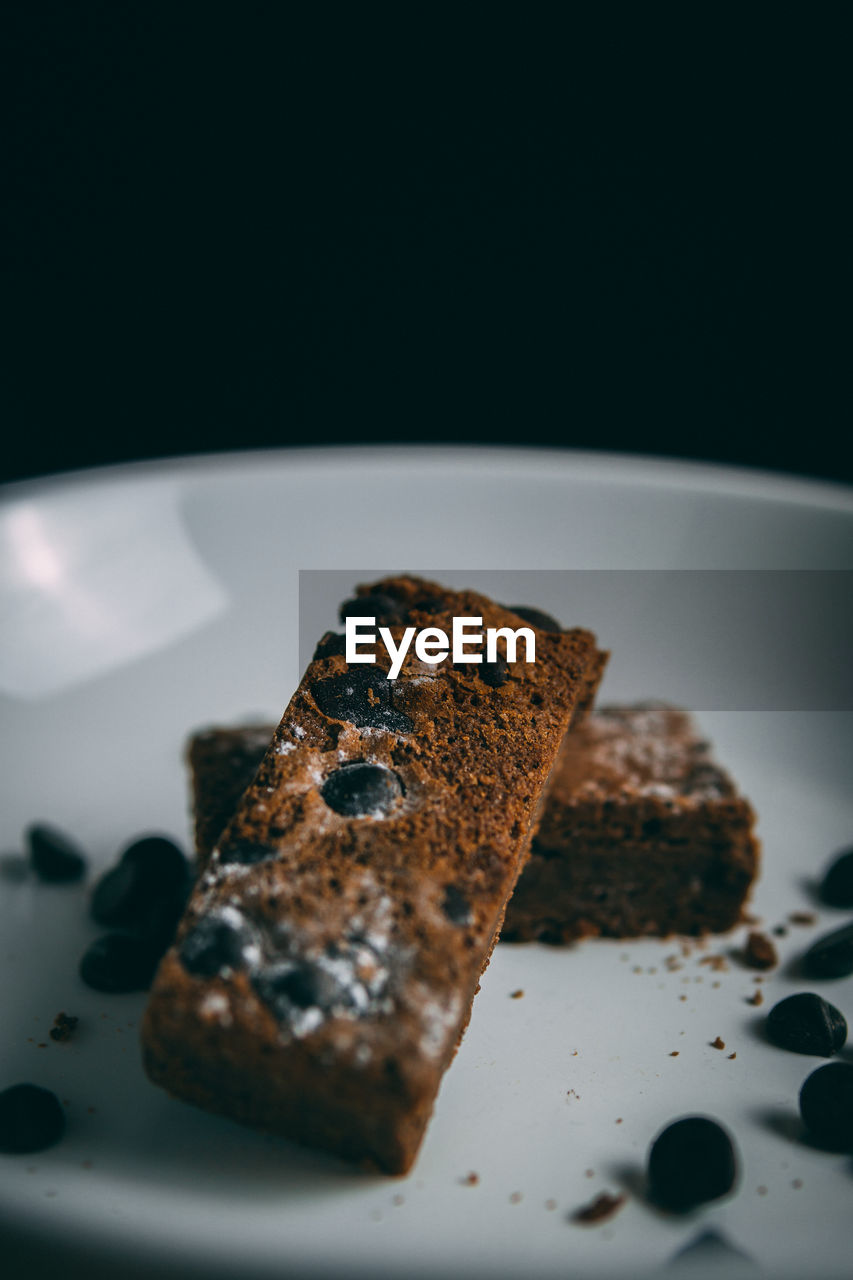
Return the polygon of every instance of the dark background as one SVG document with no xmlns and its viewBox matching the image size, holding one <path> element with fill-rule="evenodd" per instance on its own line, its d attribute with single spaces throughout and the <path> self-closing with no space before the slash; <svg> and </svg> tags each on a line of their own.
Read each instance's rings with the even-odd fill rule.
<svg viewBox="0 0 853 1280">
<path fill-rule="evenodd" d="M 680 9 L 602 9 L 594 31 L 569 7 L 315 6 L 309 28 L 292 5 L 80 5 L 22 7 L 2 41 L 11 61 L 12 115 L 6 132 L 4 309 L 10 333 L 1 346 L 2 480 L 149 456 L 263 446 L 442 441 L 609 449 L 724 461 L 851 481 L 849 385 L 849 94 L 846 88 L 850 25 L 842 6 L 786 15 L 771 7 L 708 7 L 687 27 Z"/>
</svg>

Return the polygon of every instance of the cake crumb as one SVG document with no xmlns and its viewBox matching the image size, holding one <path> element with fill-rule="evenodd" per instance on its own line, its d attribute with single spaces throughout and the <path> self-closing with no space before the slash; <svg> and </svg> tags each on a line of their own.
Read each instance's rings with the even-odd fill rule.
<svg viewBox="0 0 853 1280">
<path fill-rule="evenodd" d="M 615 1124 L 622 1124 L 624 1120 L 620 1117 L 615 1120 Z"/>
<path fill-rule="evenodd" d="M 464 1178 L 460 1179 L 461 1185 L 470 1186 L 475 1186 L 479 1184 L 480 1179 L 478 1173 L 471 1171 Z"/>
<path fill-rule="evenodd" d="M 516 1191 L 511 1193 L 509 1197 L 509 1202 L 512 1204 L 517 1204 L 521 1202 L 523 1197 L 522 1193 L 520 1191 Z"/>
<path fill-rule="evenodd" d="M 776 925 L 772 931 L 774 936 L 781 937 L 786 937 L 788 932 L 787 928 L 783 925 Z"/>
<path fill-rule="evenodd" d="M 679 1051 L 671 1051 L 669 1055 L 669 1056 L 674 1057 L 679 1056 Z"/>
<path fill-rule="evenodd" d="M 732 1052 L 732 1053 L 728 1055 L 728 1060 L 732 1060 L 736 1059 L 737 1055 L 736 1052 Z"/>
<path fill-rule="evenodd" d="M 626 1198 L 624 1194 L 614 1196 L 606 1192 L 602 1192 L 592 1201 L 575 1211 L 571 1220 L 583 1225 L 591 1225 L 611 1219 L 625 1202 Z"/>
<path fill-rule="evenodd" d="M 724 1050 L 726 1046 L 725 1043 L 719 1035 L 713 1040 L 714 1041 L 709 1042 L 711 1047 L 713 1047 L 718 1050 Z"/>
<path fill-rule="evenodd" d="M 764 999 L 763 993 L 759 987 L 753 992 L 751 996 L 746 997 L 746 1002 L 755 1007 L 762 1006 Z"/>
<path fill-rule="evenodd" d="M 815 913 L 807 911 L 796 911 L 788 914 L 788 918 L 789 922 L 796 925 L 805 926 L 813 926 L 817 924 L 818 918 Z"/>
<path fill-rule="evenodd" d="M 523 989 L 517 989 L 510 994 L 510 998 L 516 1000 L 522 998 L 525 994 Z"/>
<path fill-rule="evenodd" d="M 710 966 L 714 971 L 728 971 L 729 965 L 725 956 L 717 953 L 704 956 L 699 959 L 698 964 Z"/>
<path fill-rule="evenodd" d="M 760 932 L 752 931 L 748 936 L 743 955 L 745 963 L 751 967 L 759 969 L 770 969 L 778 964 L 778 955 L 772 940 Z"/>
<path fill-rule="evenodd" d="M 63 1011 L 58 1013 L 55 1018 L 52 1027 L 49 1032 L 50 1038 L 57 1042 L 66 1042 L 72 1038 L 79 1022 L 79 1017 L 68 1015 Z"/>
<path fill-rule="evenodd" d="M 594 1169 L 588 1168 L 585 1172 L 585 1176 L 589 1179 L 593 1178 L 595 1175 Z"/>
</svg>

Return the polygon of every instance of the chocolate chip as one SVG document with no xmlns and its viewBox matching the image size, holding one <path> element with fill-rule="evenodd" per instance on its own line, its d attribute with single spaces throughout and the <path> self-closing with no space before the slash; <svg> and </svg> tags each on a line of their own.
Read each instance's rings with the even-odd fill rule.
<svg viewBox="0 0 853 1280">
<path fill-rule="evenodd" d="M 189 894 L 190 887 L 188 883 L 182 891 L 177 890 L 167 897 L 156 899 L 134 926 L 134 931 L 147 940 L 155 951 L 162 956 L 171 944 L 184 911 Z"/>
<path fill-rule="evenodd" d="M 123 851 L 122 862 L 136 866 L 149 881 L 158 883 L 162 892 L 179 887 L 185 882 L 189 872 L 188 863 L 181 849 L 169 838 L 162 836 L 147 836 L 136 839 Z"/>
<path fill-rule="evenodd" d="M 826 872 L 820 886 L 820 895 L 823 901 L 831 906 L 845 908 L 853 907 L 853 846 L 838 855 Z"/>
<path fill-rule="evenodd" d="M 115 933 L 102 936 L 93 942 L 83 956 L 79 968 L 80 977 L 89 987 L 102 992 L 119 993 L 143 990 L 148 988 L 161 957 L 148 940 L 128 934 Z"/>
<path fill-rule="evenodd" d="M 164 904 L 160 914 L 169 914 L 173 904 L 183 905 L 189 885 L 189 867 L 184 855 L 172 841 L 164 837 L 146 837 L 132 843 L 125 851 L 120 862 L 102 875 L 94 890 L 91 903 L 91 914 L 97 922 L 109 927 L 138 928 L 148 932 L 150 918 L 158 913 L 160 903 Z"/>
<path fill-rule="evenodd" d="M 236 910 L 230 908 L 228 916 L 216 915 L 203 917 L 184 937 L 179 948 L 179 958 L 185 969 L 194 976 L 213 977 L 225 969 L 238 970 L 250 967 L 257 951 L 255 936 L 249 925 L 239 916 Z"/>
<path fill-rule="evenodd" d="M 648 1161 L 649 1192 L 652 1199 L 664 1208 L 681 1212 L 720 1197 L 731 1191 L 737 1177 L 737 1161 L 732 1141 L 724 1129 L 714 1120 L 699 1116 L 691 1116 L 673 1122 L 658 1135 L 651 1148 Z"/>
<path fill-rule="evenodd" d="M 561 624 L 549 614 L 532 607 L 517 605 L 506 605 L 507 609 L 529 623 L 534 627 L 548 632 L 559 633 L 563 631 Z"/>
<path fill-rule="evenodd" d="M 820 1067 L 807 1078 L 800 1091 L 799 1106 L 803 1121 L 813 1138 L 821 1145 L 832 1150 L 842 1151 L 853 1149 L 853 1065 L 846 1063 L 832 1063 Z"/>
<path fill-rule="evenodd" d="M 345 656 L 346 646 L 346 635 L 333 632 L 326 632 L 316 646 L 313 656 L 313 661 L 333 656 Z"/>
<path fill-rule="evenodd" d="M 470 905 L 467 899 L 457 887 L 451 884 L 446 887 L 442 904 L 442 910 L 450 922 L 457 925 L 463 925 L 471 922 L 472 916 Z"/>
<path fill-rule="evenodd" d="M 334 1006 L 351 1007 L 353 1003 L 352 996 L 346 987 L 337 981 L 332 973 L 305 959 L 295 964 L 287 964 L 258 974 L 254 982 L 255 987 L 262 999 L 281 1020 L 286 1020 L 294 1010 L 302 1010 L 316 1007 L 328 1013 Z"/>
<path fill-rule="evenodd" d="M 402 620 L 405 610 L 404 606 L 398 601 L 389 596 L 379 593 L 354 597 L 340 605 L 339 614 L 340 621 L 344 622 L 349 617 L 372 617 L 376 619 L 377 625 L 388 625 Z"/>
<path fill-rule="evenodd" d="M 803 967 L 806 973 L 815 978 L 832 978 L 848 976 L 853 972 L 853 922 L 825 935 L 814 943 L 805 954 L 803 961 Z"/>
<path fill-rule="evenodd" d="M 28 1083 L 21 1083 L 0 1092 L 0 1152 L 7 1154 L 30 1153 L 43 1150 L 56 1144 L 63 1135 L 65 1128 L 65 1115 L 57 1096 L 47 1089 Z"/>
<path fill-rule="evenodd" d="M 841 1012 L 818 995 L 811 993 L 798 993 L 784 999 L 775 1005 L 767 1015 L 766 1028 L 769 1039 L 779 1047 L 799 1053 L 826 1057 L 830 1057 L 844 1046 L 847 1034 L 847 1024 Z"/>
<path fill-rule="evenodd" d="M 500 654 L 493 662 L 485 661 L 477 667 L 477 673 L 480 679 L 490 687 L 497 688 L 505 684 L 509 678 L 509 671 L 507 662 Z"/>
<path fill-rule="evenodd" d="M 402 786 L 396 774 L 383 765 L 357 762 L 343 766 L 329 775 L 321 788 L 321 794 L 327 805 L 338 813 L 347 816 L 381 815 L 387 813 L 402 795 Z"/>
<path fill-rule="evenodd" d="M 97 883 L 93 893 L 90 910 L 93 917 L 97 922 L 107 926 L 119 926 L 131 923 L 140 910 L 139 898 L 144 895 L 140 893 L 140 889 L 144 890 L 145 885 L 140 885 L 140 874 L 138 868 L 129 863 L 120 863 L 103 874 Z"/>
<path fill-rule="evenodd" d="M 358 727 L 382 728 L 394 732 L 410 732 L 414 724 L 409 717 L 392 706 L 392 687 L 395 682 L 387 680 L 385 673 L 374 665 L 356 668 L 317 683 L 312 689 L 314 700 L 320 711 L 329 718 L 348 721 Z"/>
<path fill-rule="evenodd" d="M 62 832 L 47 824 L 35 824 L 29 828 L 26 834 L 30 862 L 35 872 L 43 881 L 53 883 L 65 883 L 77 881 L 85 875 L 87 867 L 87 859 L 74 842 Z"/>
<path fill-rule="evenodd" d="M 261 842 L 255 842 L 247 840 L 239 840 L 220 847 L 219 852 L 220 861 L 224 864 L 233 863 L 244 865 L 253 865 L 262 861 L 276 857 L 279 850 L 274 846 Z"/>
</svg>

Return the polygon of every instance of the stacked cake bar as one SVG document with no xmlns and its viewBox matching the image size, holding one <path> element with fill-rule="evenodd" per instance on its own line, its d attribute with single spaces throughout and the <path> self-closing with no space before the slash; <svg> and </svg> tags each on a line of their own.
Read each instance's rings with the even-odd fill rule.
<svg viewBox="0 0 853 1280">
<path fill-rule="evenodd" d="M 452 592 L 415 578 L 396 578 L 358 590 L 394 602 L 387 622 L 397 640 L 404 626 L 445 626 L 454 615 L 482 616 L 486 626 L 535 626 L 536 663 L 428 666 L 409 655 L 396 681 L 374 666 L 347 667 L 340 635 L 325 635 L 280 724 L 206 730 L 189 743 L 200 878 L 177 937 L 155 980 L 143 1030 L 145 1061 L 151 1078 L 186 1100 L 392 1173 L 405 1172 L 417 1152 L 439 1085 L 469 1018 L 478 981 L 504 922 L 503 938 L 561 943 L 592 934 L 618 937 L 725 930 L 737 923 L 758 863 L 753 813 L 681 711 L 654 703 L 588 714 L 605 660 L 588 631 L 559 631 L 534 610 L 514 613 L 476 594 Z"/>
</svg>

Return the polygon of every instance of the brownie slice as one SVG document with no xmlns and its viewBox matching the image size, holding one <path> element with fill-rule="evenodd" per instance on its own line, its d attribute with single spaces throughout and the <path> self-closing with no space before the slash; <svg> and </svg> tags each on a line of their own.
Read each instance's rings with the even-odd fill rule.
<svg viewBox="0 0 853 1280">
<path fill-rule="evenodd" d="M 156 976 L 141 1030 L 145 1065 L 151 1079 L 190 1102 L 392 1173 L 405 1173 L 416 1156 L 442 1076 L 456 1049 L 528 847 L 548 778 L 578 705 L 589 699 L 604 662 L 589 631 L 554 633 L 536 630 L 536 663 L 429 665 L 408 654 L 398 679 L 389 681 L 377 665 L 348 667 L 337 643 L 322 642 L 270 743 L 258 770 L 207 860 L 177 935 Z M 480 615 L 486 627 L 519 626 L 517 616 L 473 592 L 456 592 L 403 576 L 359 589 L 397 602 L 398 612 L 384 618 L 399 643 L 405 625 L 451 628 L 453 616 Z"/>
<path fill-rule="evenodd" d="M 528 862 L 506 914 L 503 939 L 561 943 L 592 935 L 615 937 L 722 932 L 736 925 L 758 868 L 759 846 L 754 833 L 754 811 L 713 757 L 685 712 L 664 704 L 649 703 L 602 709 L 566 738 Z"/>
</svg>

